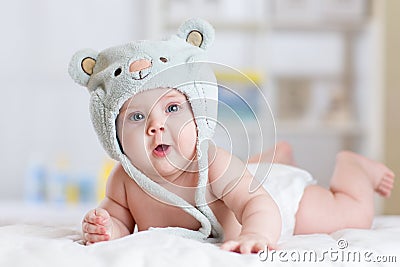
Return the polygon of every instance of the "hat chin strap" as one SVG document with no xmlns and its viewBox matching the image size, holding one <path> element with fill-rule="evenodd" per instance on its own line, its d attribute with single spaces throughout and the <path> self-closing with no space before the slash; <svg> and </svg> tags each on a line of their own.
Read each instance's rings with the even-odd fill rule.
<svg viewBox="0 0 400 267">
<path fill-rule="evenodd" d="M 222 242 L 223 238 L 223 229 L 211 209 L 207 203 L 206 196 L 206 192 L 208 180 L 208 152 L 209 144 L 207 139 L 203 140 L 199 138 L 197 144 L 197 153 L 199 169 L 199 176 L 198 183 L 195 196 L 195 200 L 197 208 L 208 220 L 211 225 L 211 231 L 213 238 L 217 239 Z"/>
<path fill-rule="evenodd" d="M 156 228 L 151 228 L 148 230 L 154 230 L 172 233 L 173 234 L 201 241 L 216 243 L 223 241 L 223 229 L 208 205 L 205 197 L 208 178 L 208 157 L 203 155 L 208 155 L 208 143 L 204 142 L 200 149 L 200 142 L 197 142 L 197 152 L 199 168 L 199 179 L 196 191 L 195 198 L 196 207 L 192 205 L 177 195 L 169 191 L 146 176 L 134 166 L 124 154 L 121 154 L 121 162 L 123 167 L 130 177 L 146 192 L 158 199 L 165 202 L 179 207 L 199 221 L 201 225 L 198 231 L 178 227 Z M 207 152 L 202 154 L 202 150 Z"/>
</svg>

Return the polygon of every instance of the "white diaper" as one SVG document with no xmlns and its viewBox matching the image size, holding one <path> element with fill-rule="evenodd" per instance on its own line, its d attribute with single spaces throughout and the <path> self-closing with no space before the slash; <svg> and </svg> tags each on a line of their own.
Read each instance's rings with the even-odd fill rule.
<svg viewBox="0 0 400 267">
<path fill-rule="evenodd" d="M 282 228 L 280 241 L 293 235 L 295 224 L 295 216 L 299 206 L 300 201 L 304 192 L 304 189 L 308 186 L 316 183 L 311 174 L 304 170 L 291 166 L 280 164 L 271 164 L 267 163 L 262 165 L 254 164 L 249 164 L 248 167 L 249 172 L 255 175 L 258 165 L 262 169 L 267 170 L 271 167 L 269 174 L 262 185 L 269 193 L 279 207 L 282 219 Z M 257 173 L 259 173 L 261 169 L 258 169 Z M 261 179 L 266 176 L 264 174 Z M 255 177 L 259 179 L 261 177 Z"/>
</svg>

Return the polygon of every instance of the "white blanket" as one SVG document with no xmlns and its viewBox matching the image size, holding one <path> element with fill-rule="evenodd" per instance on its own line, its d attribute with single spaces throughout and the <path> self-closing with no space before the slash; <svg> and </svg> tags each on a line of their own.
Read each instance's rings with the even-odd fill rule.
<svg viewBox="0 0 400 267">
<path fill-rule="evenodd" d="M 83 246 L 80 231 L 81 211 L 66 211 L 55 208 L 48 209 L 44 212 L 34 208 L 21 208 L 15 213 L 15 207 L 9 206 L 6 210 L 0 206 L 1 217 L 0 222 L 0 266 L 91 266 L 95 267 L 108 266 L 209 266 L 292 266 L 295 262 L 297 266 L 309 266 L 315 262 L 323 266 L 398 266 L 400 261 L 400 216 L 384 216 L 376 217 L 371 230 L 346 229 L 330 234 L 320 234 L 301 236 L 294 236 L 280 245 L 280 250 L 250 255 L 241 255 L 220 250 L 218 246 L 151 231 L 137 233 L 118 240 L 100 243 L 90 246 Z"/>
</svg>

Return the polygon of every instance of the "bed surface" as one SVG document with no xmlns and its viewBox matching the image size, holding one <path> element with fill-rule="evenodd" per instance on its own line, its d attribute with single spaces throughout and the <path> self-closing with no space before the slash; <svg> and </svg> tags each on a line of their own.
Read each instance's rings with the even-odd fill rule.
<svg viewBox="0 0 400 267">
<path fill-rule="evenodd" d="M 80 222 L 83 215 L 89 207 L 69 208 L 53 206 L 29 206 L 18 204 L 2 203 L 0 209 L 0 266 L 157 266 L 293 266 L 309 266 L 319 262 L 321 266 L 400 266 L 400 216 L 376 216 L 371 230 L 346 229 L 335 232 L 329 235 L 321 234 L 302 236 L 294 236 L 280 244 L 281 250 L 262 254 L 244 255 L 222 251 L 215 245 L 209 244 L 151 231 L 137 233 L 118 240 L 96 244 L 91 246 L 83 246 L 80 231 Z"/>
</svg>

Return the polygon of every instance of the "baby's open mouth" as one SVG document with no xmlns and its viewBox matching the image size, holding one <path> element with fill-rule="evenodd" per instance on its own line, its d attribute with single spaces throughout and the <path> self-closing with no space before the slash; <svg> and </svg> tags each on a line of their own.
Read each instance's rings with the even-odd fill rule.
<svg viewBox="0 0 400 267">
<path fill-rule="evenodd" d="M 157 146 L 153 151 L 153 153 L 157 156 L 162 157 L 166 155 L 169 151 L 170 150 L 170 146 L 165 144 L 161 144 Z"/>
</svg>

